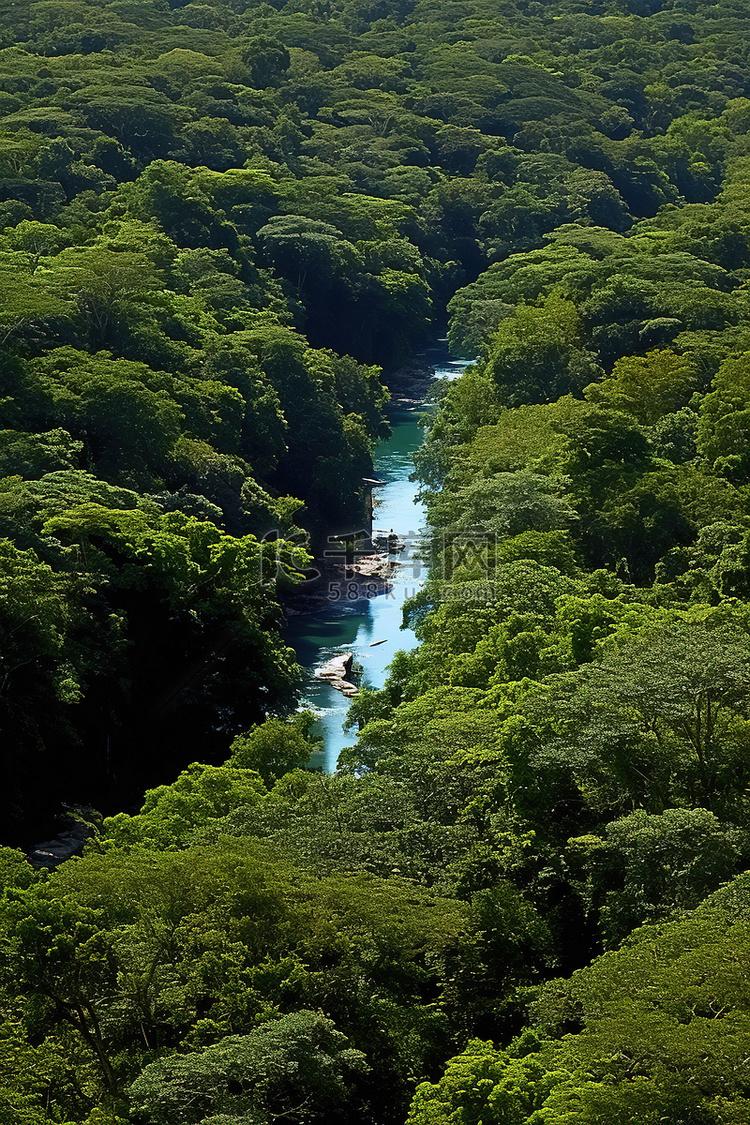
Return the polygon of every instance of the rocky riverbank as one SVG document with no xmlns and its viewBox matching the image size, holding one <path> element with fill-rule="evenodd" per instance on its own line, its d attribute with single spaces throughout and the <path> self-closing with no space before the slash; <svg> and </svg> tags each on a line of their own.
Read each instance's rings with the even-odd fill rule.
<svg viewBox="0 0 750 1125">
<path fill-rule="evenodd" d="M 392 402 L 405 405 L 422 405 L 435 381 L 434 368 L 418 361 L 415 361 L 389 374 L 387 380 Z"/>
</svg>

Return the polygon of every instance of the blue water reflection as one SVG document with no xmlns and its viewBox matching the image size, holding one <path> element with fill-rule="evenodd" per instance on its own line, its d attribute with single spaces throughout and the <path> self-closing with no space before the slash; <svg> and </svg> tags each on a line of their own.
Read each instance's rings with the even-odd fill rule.
<svg viewBox="0 0 750 1125">
<path fill-rule="evenodd" d="M 377 688 L 384 685 L 388 667 L 397 651 L 410 649 L 417 643 L 413 631 L 401 628 L 403 603 L 420 588 L 425 578 L 424 568 L 418 556 L 418 543 L 424 517 L 423 505 L 417 500 L 418 485 L 409 479 L 413 466 L 412 455 L 422 442 L 424 432 L 417 421 L 425 406 L 393 405 L 388 413 L 393 435 L 377 447 L 375 458 L 375 475 L 386 484 L 375 491 L 374 528 L 394 533 L 407 544 L 387 592 L 364 600 L 348 603 L 345 595 L 313 613 L 298 614 L 290 618 L 287 636 L 309 676 L 303 691 L 302 705 L 314 711 L 318 717 L 316 733 L 323 739 L 325 748 L 311 764 L 332 773 L 342 749 L 355 743 L 354 732 L 346 733 L 343 728 L 350 702 L 346 697 L 315 676 L 315 671 L 333 657 L 346 652 L 353 652 L 355 664 L 361 666 L 362 685 Z M 437 378 L 455 378 L 464 367 L 464 363 L 441 360 L 438 351 L 435 372 Z"/>
</svg>

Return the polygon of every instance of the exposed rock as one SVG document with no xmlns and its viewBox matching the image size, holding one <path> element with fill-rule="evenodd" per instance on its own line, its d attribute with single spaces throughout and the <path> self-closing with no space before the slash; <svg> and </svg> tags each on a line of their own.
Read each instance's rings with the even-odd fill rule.
<svg viewBox="0 0 750 1125">
<path fill-rule="evenodd" d="M 39 843 L 28 853 L 28 858 L 32 866 L 52 868 L 74 856 L 82 854 L 83 847 L 89 835 L 89 829 L 85 824 L 77 823 L 72 827 L 53 839 Z"/>
<path fill-rule="evenodd" d="M 316 674 L 318 678 L 330 680 L 337 679 L 344 679 L 350 674 L 353 664 L 353 653 L 344 653 L 334 657 L 328 661 L 317 670 Z"/>
<path fill-rule="evenodd" d="M 391 393 L 391 401 L 407 405 L 421 405 L 435 380 L 434 368 L 418 360 L 410 364 L 388 374 L 387 382 Z"/>
<path fill-rule="evenodd" d="M 378 553 L 370 555 L 357 557 L 356 561 L 351 568 L 352 580 L 356 581 L 357 577 L 386 579 L 392 576 L 397 566 L 396 562 L 383 553 Z M 403 543 L 400 548 L 403 549 Z"/>
<path fill-rule="evenodd" d="M 330 686 L 339 691 L 347 697 L 352 698 L 358 694 L 358 689 L 356 685 L 344 679 L 330 679 L 329 682 Z"/>
<path fill-rule="evenodd" d="M 289 615 L 306 614 L 325 611 L 327 603 L 342 601 L 350 603 L 359 600 L 365 601 L 375 596 L 388 593 L 391 587 L 389 581 L 397 569 L 398 561 L 384 553 L 374 553 L 367 555 L 358 555 L 349 565 L 331 565 L 326 559 L 323 563 L 318 559 L 319 577 L 313 582 L 309 582 L 296 590 L 284 592 L 282 596 L 285 610 Z"/>
<path fill-rule="evenodd" d="M 334 688 L 350 698 L 358 694 L 358 687 L 346 678 L 351 673 L 353 664 L 353 653 L 344 653 L 331 659 L 319 669 L 315 673 L 318 678 L 325 680 Z"/>
</svg>

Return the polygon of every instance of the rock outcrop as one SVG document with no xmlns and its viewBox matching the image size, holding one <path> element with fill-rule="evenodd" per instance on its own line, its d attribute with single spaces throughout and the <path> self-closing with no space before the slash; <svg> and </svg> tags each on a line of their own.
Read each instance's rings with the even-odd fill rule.
<svg viewBox="0 0 750 1125">
<path fill-rule="evenodd" d="M 334 688 L 340 691 L 347 697 L 354 697 L 358 692 L 357 686 L 346 678 L 351 674 L 353 663 L 353 653 L 345 653 L 331 659 L 314 673 L 317 677 L 326 681 Z"/>
</svg>

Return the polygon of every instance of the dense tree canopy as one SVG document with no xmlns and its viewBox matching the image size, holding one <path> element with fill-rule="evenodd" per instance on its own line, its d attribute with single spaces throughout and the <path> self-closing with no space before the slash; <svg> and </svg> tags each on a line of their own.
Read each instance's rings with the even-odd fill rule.
<svg viewBox="0 0 750 1125">
<path fill-rule="evenodd" d="M 33 0 L 0 10 L 0 709 L 3 841 L 28 845 L 65 800 L 89 833 L 85 854 L 49 871 L 35 871 L 18 850 L 0 849 L 0 1118 L 9 1125 L 252 1125 L 361 1121 L 367 1125 L 742 1124 L 746 1122 L 750 624 L 750 43 L 746 11 L 732 2 L 526 0 Z M 386 434 L 387 385 L 426 340 L 446 334 L 453 353 L 473 362 L 435 401 L 415 468 L 427 504 L 429 580 L 405 608 L 420 647 L 395 657 L 384 689 L 359 693 L 349 716 L 358 738 L 330 777 L 307 768 L 317 746 L 309 714 L 297 711 L 300 671 L 283 635 L 285 597 L 305 582 L 328 534 L 361 526 L 374 442 Z"/>
</svg>

